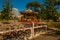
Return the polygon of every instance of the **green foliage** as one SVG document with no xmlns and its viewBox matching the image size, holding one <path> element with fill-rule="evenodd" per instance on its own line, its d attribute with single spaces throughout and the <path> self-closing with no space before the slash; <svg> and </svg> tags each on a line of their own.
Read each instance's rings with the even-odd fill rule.
<svg viewBox="0 0 60 40">
<path fill-rule="evenodd" d="M 52 19 L 53 21 L 57 21 L 58 17 L 57 15 L 57 11 L 54 4 L 55 4 L 55 1 L 53 0 L 45 0 L 45 4 L 46 12 L 47 19 L 46 17 L 47 20 Z"/>
<path fill-rule="evenodd" d="M 60 30 L 59 30 L 55 32 L 55 34 L 60 35 Z"/>
<path fill-rule="evenodd" d="M 60 29 L 60 22 L 51 22 L 46 24 L 48 25 L 46 26 L 50 27 L 54 27 Z"/>
<path fill-rule="evenodd" d="M 52 24 L 54 23 L 47 23 L 47 26 L 50 27 L 56 27 Z"/>
<path fill-rule="evenodd" d="M 53 23 L 53 24 L 55 27 L 60 29 L 60 22 L 55 22 L 57 23 Z"/>
<path fill-rule="evenodd" d="M 40 18 L 46 20 L 50 20 L 57 21 L 58 17 L 56 8 L 55 5 L 56 7 L 55 3 L 58 1 L 56 0 L 44 0 L 44 4 L 40 4 L 39 2 L 31 2 L 27 4 L 27 10 L 29 8 L 33 10 L 34 11 L 38 12 L 37 18 Z M 40 9 L 40 10 L 39 11 L 39 9 Z"/>
<path fill-rule="evenodd" d="M 4 5 L 1 12 L 1 19 L 4 20 L 9 20 L 12 15 L 11 16 L 12 7 L 10 3 L 10 0 L 6 0 L 6 3 L 2 5 Z"/>
<path fill-rule="evenodd" d="M 33 10 L 34 11 L 39 11 L 40 9 L 40 3 L 38 2 L 29 2 L 26 7 L 27 7 L 27 10 L 29 8 Z"/>
<path fill-rule="evenodd" d="M 39 16 L 40 12 L 40 10 L 41 4 L 38 2 L 29 2 L 26 7 L 27 7 L 28 10 L 29 8 L 34 11 L 39 13 L 39 14 L 35 17 L 38 19 L 40 18 L 40 14 Z"/>
</svg>

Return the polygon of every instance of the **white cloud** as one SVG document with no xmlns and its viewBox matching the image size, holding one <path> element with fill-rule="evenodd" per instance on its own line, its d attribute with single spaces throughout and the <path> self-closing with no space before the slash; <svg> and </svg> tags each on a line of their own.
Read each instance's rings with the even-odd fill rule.
<svg viewBox="0 0 60 40">
<path fill-rule="evenodd" d="M 12 11 L 12 13 L 16 16 L 20 15 L 19 14 L 19 10 L 17 8 L 13 8 Z"/>
</svg>

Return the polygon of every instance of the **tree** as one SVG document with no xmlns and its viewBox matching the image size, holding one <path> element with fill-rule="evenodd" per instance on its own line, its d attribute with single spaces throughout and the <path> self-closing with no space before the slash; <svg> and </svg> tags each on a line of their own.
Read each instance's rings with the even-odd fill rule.
<svg viewBox="0 0 60 40">
<path fill-rule="evenodd" d="M 6 1 L 3 5 L 3 7 L 1 13 L 1 19 L 8 20 L 9 20 L 12 15 L 11 14 L 12 8 L 12 4 L 11 6 L 10 0 L 4 0 Z"/>
<path fill-rule="evenodd" d="M 40 6 L 41 6 L 39 2 L 29 2 L 26 7 L 27 7 L 27 10 L 29 8 L 34 11 L 40 11 Z"/>
<path fill-rule="evenodd" d="M 38 12 L 37 18 L 39 19 L 40 18 L 46 20 L 50 20 L 50 19 L 54 21 L 57 21 L 58 17 L 57 14 L 57 10 L 55 10 L 59 7 L 56 7 L 56 4 L 58 0 L 45 0 L 43 4 L 41 4 L 38 2 L 31 2 L 27 4 L 27 10 L 29 8 L 36 12 Z"/>
<path fill-rule="evenodd" d="M 55 5 L 56 7 L 55 2 L 55 0 L 45 0 L 44 5 L 45 5 L 46 13 L 46 17 L 47 15 L 46 19 L 49 20 L 50 19 L 54 21 L 57 21 L 58 17 L 57 16 L 57 11 Z"/>
<path fill-rule="evenodd" d="M 28 10 L 29 8 L 34 11 L 39 13 L 38 14 L 36 17 L 38 19 L 40 19 L 40 14 L 41 12 L 40 11 L 43 5 L 42 5 L 38 2 L 29 2 L 26 7 L 27 7 Z"/>
</svg>

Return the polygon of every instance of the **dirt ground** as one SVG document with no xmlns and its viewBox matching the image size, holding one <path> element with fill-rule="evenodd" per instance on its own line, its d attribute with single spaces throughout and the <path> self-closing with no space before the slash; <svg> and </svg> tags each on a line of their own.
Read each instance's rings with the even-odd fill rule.
<svg viewBox="0 0 60 40">
<path fill-rule="evenodd" d="M 39 35 L 39 36 L 31 40 L 60 40 L 60 36 L 51 36 L 43 35 Z"/>
</svg>

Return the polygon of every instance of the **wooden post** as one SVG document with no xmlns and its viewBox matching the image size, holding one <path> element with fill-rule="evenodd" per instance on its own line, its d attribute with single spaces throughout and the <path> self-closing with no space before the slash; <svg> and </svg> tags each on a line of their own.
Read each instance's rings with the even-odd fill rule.
<svg viewBox="0 0 60 40">
<path fill-rule="evenodd" d="M 32 21 L 33 26 L 32 24 L 33 27 L 31 29 L 31 36 L 33 39 L 34 35 L 34 23 Z"/>
</svg>

